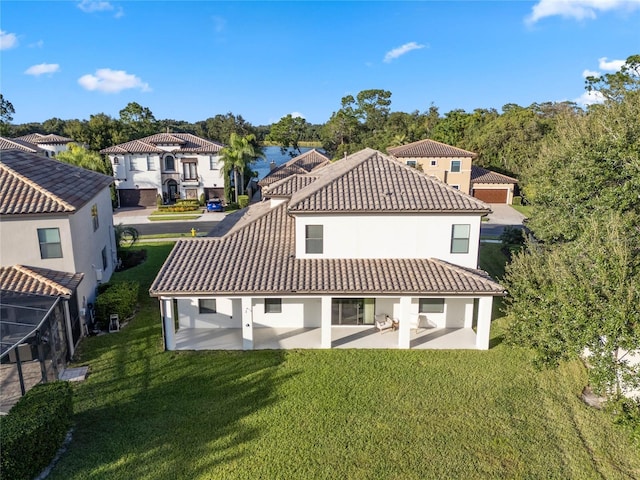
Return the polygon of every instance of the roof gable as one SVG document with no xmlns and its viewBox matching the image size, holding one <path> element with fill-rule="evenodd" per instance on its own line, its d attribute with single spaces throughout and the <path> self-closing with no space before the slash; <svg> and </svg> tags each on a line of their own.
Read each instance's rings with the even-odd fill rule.
<svg viewBox="0 0 640 480">
<path fill-rule="evenodd" d="M 0 214 L 68 213 L 74 212 L 85 204 L 114 181 L 111 177 L 52 159 L 16 150 L 6 150 L 0 156 Z"/>
<path fill-rule="evenodd" d="M 506 183 L 513 184 L 517 184 L 518 180 L 514 178 L 473 165 L 471 173 L 471 182 L 475 184 L 502 184 Z"/>
<path fill-rule="evenodd" d="M 173 146 L 172 152 L 195 153 L 208 154 L 217 153 L 224 147 L 220 143 L 201 138 L 191 134 L 185 133 L 161 133 L 109 147 L 100 151 L 103 154 L 156 153 L 164 153 L 166 150 L 159 148 L 158 145 L 167 146 Z"/>
<path fill-rule="evenodd" d="M 294 174 L 302 174 L 310 172 L 331 162 L 329 158 L 319 152 L 315 148 L 299 156 L 295 157 L 271 171 L 262 179 L 257 183 L 261 186 L 266 186 Z"/>
<path fill-rule="evenodd" d="M 9 150 L 14 149 L 28 152 L 33 153 L 38 153 L 43 151 L 36 145 L 27 141 L 19 139 L 11 139 L 3 137 L 0 137 L 0 150 Z"/>
<path fill-rule="evenodd" d="M 386 149 L 390 154 L 396 157 L 467 157 L 474 158 L 478 155 L 474 153 L 436 141 L 428 139 L 418 141 L 404 145 Z"/>
<path fill-rule="evenodd" d="M 423 173 L 373 149 L 365 149 L 314 171 L 318 180 L 292 194 L 289 206 L 290 212 L 349 212 L 372 213 L 388 212 L 393 213 L 414 212 L 489 212 L 490 208 L 487 204 L 461 192 Z"/>
<path fill-rule="evenodd" d="M 34 133 L 18 137 L 13 140 L 20 140 L 35 144 L 64 144 L 68 143 L 73 142 L 73 139 L 66 137 L 54 134 L 48 134 L 46 135 L 38 133 Z"/>
</svg>

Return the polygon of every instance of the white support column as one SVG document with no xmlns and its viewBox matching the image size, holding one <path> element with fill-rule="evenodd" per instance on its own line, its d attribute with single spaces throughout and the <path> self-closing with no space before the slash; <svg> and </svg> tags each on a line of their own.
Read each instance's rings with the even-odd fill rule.
<svg viewBox="0 0 640 480">
<path fill-rule="evenodd" d="M 489 296 L 485 297 L 479 297 L 478 314 L 476 338 L 476 348 L 482 350 L 487 350 L 489 347 L 490 331 L 492 312 L 493 297 Z"/>
<path fill-rule="evenodd" d="M 473 299 L 466 299 L 467 303 L 465 304 L 464 311 L 464 328 L 473 328 L 473 324 L 474 304 Z"/>
<path fill-rule="evenodd" d="M 331 297 L 327 296 L 323 296 L 321 299 L 321 348 L 331 349 L 332 339 L 332 332 L 331 315 L 332 311 L 331 306 Z"/>
<path fill-rule="evenodd" d="M 64 300 L 63 304 L 64 310 L 65 322 L 65 326 L 67 337 L 67 341 L 69 353 L 69 357 L 73 357 L 75 350 L 74 340 L 73 337 L 73 333 L 71 325 L 71 320 L 69 304 L 69 300 Z M 81 333 L 81 337 L 84 333 L 84 329 L 82 325 L 80 325 Z M 83 323 L 83 319 L 79 318 L 78 321 Z"/>
<path fill-rule="evenodd" d="M 411 297 L 400 297 L 400 313 L 399 324 L 398 347 L 401 349 L 410 349 L 410 317 Z"/>
<path fill-rule="evenodd" d="M 253 320 L 252 299 L 249 297 L 242 297 L 241 301 L 242 313 L 242 328 L 243 346 L 243 350 L 253 350 Z"/>
<path fill-rule="evenodd" d="M 173 307 L 173 299 L 169 298 L 162 298 L 161 300 L 162 304 L 164 337 L 165 349 L 170 351 L 176 349 L 175 328 L 175 323 Z"/>
</svg>

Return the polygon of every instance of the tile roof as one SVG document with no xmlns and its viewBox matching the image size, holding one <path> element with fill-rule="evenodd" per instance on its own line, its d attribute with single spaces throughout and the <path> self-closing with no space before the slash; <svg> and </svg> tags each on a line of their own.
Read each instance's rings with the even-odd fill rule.
<svg viewBox="0 0 640 480">
<path fill-rule="evenodd" d="M 295 258 L 295 219 L 288 215 L 286 204 L 264 212 L 264 204 L 256 204 L 260 214 L 254 215 L 253 220 L 219 238 L 198 238 L 178 241 L 150 288 L 151 295 L 207 295 L 218 294 L 287 295 L 352 293 L 357 294 L 448 294 L 452 295 L 471 294 L 500 295 L 505 290 L 483 271 L 461 267 L 436 259 L 303 259 Z"/>
<path fill-rule="evenodd" d="M 478 155 L 474 153 L 436 141 L 428 139 L 425 139 L 402 146 L 387 148 L 388 153 L 396 157 L 469 157 L 474 158 Z"/>
<path fill-rule="evenodd" d="M 263 198 L 280 197 L 290 197 L 297 191 L 316 181 L 318 177 L 313 175 L 305 174 L 295 174 L 284 178 L 265 187 L 262 191 Z"/>
<path fill-rule="evenodd" d="M 18 265 L 7 267 L 0 267 L 0 289 L 6 291 L 21 293 L 54 296 L 70 297 L 84 277 L 83 273 L 72 273 L 62 272 L 41 268 Z"/>
<path fill-rule="evenodd" d="M 295 157 L 271 171 L 262 179 L 257 184 L 262 187 L 270 185 L 275 182 L 294 174 L 302 174 L 310 172 L 331 162 L 330 159 L 315 149 L 313 149 L 299 156 Z"/>
<path fill-rule="evenodd" d="M 0 137 L 0 150 L 8 150 L 15 149 L 32 153 L 39 153 L 43 151 L 36 145 L 19 139 L 11 139 L 3 137 Z"/>
<path fill-rule="evenodd" d="M 172 145 L 175 147 L 172 152 L 210 154 L 219 152 L 224 146 L 220 143 L 204 139 L 188 133 L 161 133 L 113 146 L 109 147 L 100 151 L 101 154 L 117 154 L 140 153 L 162 153 L 167 151 L 158 147 L 158 145 Z"/>
<path fill-rule="evenodd" d="M 482 184 L 498 184 L 503 183 L 517 184 L 518 180 L 514 178 L 473 165 L 471 173 L 471 183 Z"/>
<path fill-rule="evenodd" d="M 480 212 L 487 213 L 491 211 L 489 205 L 439 181 L 380 152 L 372 149 L 365 149 L 343 159 L 314 170 L 313 175 L 319 177 L 316 181 L 297 191 L 292 195 L 289 207 L 290 212 L 358 212 L 362 213 L 387 212 L 399 213 L 404 212 Z"/>
<path fill-rule="evenodd" d="M 7 150 L 0 153 L 0 214 L 70 213 L 80 208 L 113 182 L 113 178 L 108 176 L 48 158 L 16 150 Z"/>
<path fill-rule="evenodd" d="M 20 140 L 35 144 L 64 144 L 69 143 L 74 141 L 73 139 L 66 137 L 54 134 L 49 134 L 45 135 L 38 133 L 34 133 L 18 137 L 13 140 Z"/>
</svg>

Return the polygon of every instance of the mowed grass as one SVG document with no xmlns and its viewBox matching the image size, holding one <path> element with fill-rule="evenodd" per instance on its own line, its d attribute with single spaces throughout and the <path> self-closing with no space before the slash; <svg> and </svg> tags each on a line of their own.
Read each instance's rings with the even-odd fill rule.
<svg viewBox="0 0 640 480">
<path fill-rule="evenodd" d="M 500 344 L 505 325 L 497 320 L 492 330 L 494 348 L 488 351 L 319 350 L 232 352 L 163 352 L 157 300 L 146 297 L 148 286 L 171 245 L 148 245 L 148 262 L 113 278 L 141 281 L 141 309 L 136 319 L 119 333 L 84 339 L 78 364 L 89 364 L 91 373 L 85 382 L 75 385 L 75 428 L 73 441 L 51 475 L 51 479 L 242 479 L 265 478 L 299 479 L 545 478 L 640 478 L 640 455 L 625 432 L 612 424 L 608 416 L 585 405 L 578 398 L 587 378 L 580 362 L 566 363 L 559 370 L 537 371 L 531 365 L 529 352 Z"/>
</svg>

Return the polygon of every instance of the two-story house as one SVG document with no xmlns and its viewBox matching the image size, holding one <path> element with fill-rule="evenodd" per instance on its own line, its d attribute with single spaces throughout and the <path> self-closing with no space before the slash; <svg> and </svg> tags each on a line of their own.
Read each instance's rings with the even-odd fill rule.
<svg viewBox="0 0 640 480">
<path fill-rule="evenodd" d="M 390 155 L 408 165 L 417 168 L 462 191 L 488 203 L 500 203 L 513 204 L 514 190 L 518 180 L 508 176 L 487 170 L 471 164 L 478 155 L 474 153 L 429 139 L 425 139 L 408 144 L 387 149 Z"/>
<path fill-rule="evenodd" d="M 1 151 L 0 163 L 0 276 L 3 280 L 0 289 L 26 295 L 38 294 L 44 291 L 57 292 L 67 300 L 68 343 L 71 354 L 82 333 L 83 316 L 89 303 L 95 302 L 97 285 L 108 280 L 114 270 L 116 255 L 110 187 L 113 181 L 111 177 L 27 152 L 15 150 Z"/>
<path fill-rule="evenodd" d="M 13 141 L 25 142 L 29 144 L 34 145 L 38 148 L 43 151 L 44 155 L 48 157 L 54 157 L 60 152 L 68 150 L 68 144 L 74 142 L 74 140 L 70 138 L 54 134 L 46 134 L 34 133 L 14 138 Z"/>
<path fill-rule="evenodd" d="M 503 288 L 477 267 L 481 218 L 491 211 L 488 205 L 378 151 L 367 149 L 308 173 L 290 175 L 262 190 L 265 200 L 249 207 L 245 215 L 221 237 L 179 240 L 154 281 L 149 292 L 160 300 L 166 349 L 273 348 L 488 348 L 493 297 L 504 295 Z M 388 329 L 381 329 L 380 319 L 389 318 Z"/>
<path fill-rule="evenodd" d="M 186 133 L 161 133 L 102 149 L 99 153 L 107 155 L 113 169 L 119 205 L 120 207 L 143 206 L 156 206 L 158 195 L 166 203 L 173 203 L 177 198 L 198 199 L 203 195 L 207 199 L 224 196 L 224 185 L 223 166 L 220 157 L 221 144 Z"/>
</svg>

